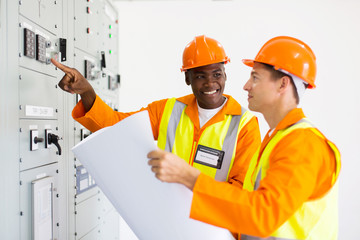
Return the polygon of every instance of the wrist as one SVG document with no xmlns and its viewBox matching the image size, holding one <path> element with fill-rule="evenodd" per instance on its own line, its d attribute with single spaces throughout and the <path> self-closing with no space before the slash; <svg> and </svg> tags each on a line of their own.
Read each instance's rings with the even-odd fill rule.
<svg viewBox="0 0 360 240">
<path fill-rule="evenodd" d="M 189 170 L 186 176 L 183 180 L 183 184 L 188 188 L 191 190 L 193 190 L 194 187 L 197 179 L 201 172 L 197 169 L 189 166 Z"/>
<path fill-rule="evenodd" d="M 94 103 L 96 99 L 96 94 L 93 88 L 90 89 L 86 91 L 81 94 L 80 95 L 86 112 L 88 112 L 90 110 Z"/>
</svg>

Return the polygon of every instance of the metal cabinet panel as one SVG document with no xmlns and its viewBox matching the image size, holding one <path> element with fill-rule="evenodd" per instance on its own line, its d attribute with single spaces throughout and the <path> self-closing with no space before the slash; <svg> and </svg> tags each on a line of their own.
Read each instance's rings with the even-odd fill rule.
<svg viewBox="0 0 360 240">
<path fill-rule="evenodd" d="M 28 29 L 34 33 L 36 37 L 36 33 L 37 34 L 43 37 L 52 44 L 46 49 L 46 53 L 50 59 L 52 51 L 55 53 L 59 51 L 58 35 L 54 34 L 50 32 L 38 25 L 33 23 L 27 19 L 19 15 L 19 65 L 25 68 L 31 69 L 48 75 L 56 77 L 57 76 L 61 76 L 57 72 L 55 68 L 52 64 L 47 64 L 36 60 L 35 55 L 33 59 L 24 55 L 24 29 Z M 35 46 L 36 42 L 34 42 L 34 50 L 36 50 Z"/>
<path fill-rule="evenodd" d="M 47 1 L 35 0 L 27 0 L 25 1 L 19 1 L 19 13 L 23 16 L 40 25 L 52 33 L 57 35 L 61 32 L 60 30 L 62 22 L 62 0 Z"/>
<path fill-rule="evenodd" d="M 87 15 L 88 17 L 88 22 L 90 29 L 90 34 L 86 35 L 88 36 L 88 45 L 89 49 L 86 50 L 94 55 L 98 55 L 102 49 L 101 48 L 101 40 L 102 36 L 100 36 L 100 31 L 102 27 L 101 24 L 101 17 L 103 12 L 102 7 L 103 9 L 103 2 L 98 1 L 94 1 L 89 4 L 89 7 L 91 11 L 91 13 Z"/>
<path fill-rule="evenodd" d="M 117 14 L 114 9 L 112 9 L 109 5 L 105 4 L 104 9 L 104 13 L 102 16 L 102 24 L 103 26 L 101 30 L 102 42 L 102 48 L 105 53 L 106 57 L 106 68 L 111 71 L 116 73 L 118 70 L 118 66 L 117 62 L 118 56 L 118 38 L 119 40 L 117 24 L 118 19 Z"/>
<path fill-rule="evenodd" d="M 84 236 L 80 237 L 82 238 L 78 238 L 76 239 L 83 240 L 109 240 L 101 237 L 102 235 L 101 236 L 100 226 L 99 226 L 93 229 L 88 233 Z"/>
<path fill-rule="evenodd" d="M 107 89 L 107 77 L 105 76 L 103 77 L 100 71 L 101 71 L 100 60 L 100 54 L 96 55 L 95 57 L 79 49 L 75 49 L 75 56 L 76 54 L 75 61 L 75 68 L 78 69 L 85 77 L 85 60 L 89 61 L 94 65 L 93 72 L 93 80 L 88 80 L 89 82 L 93 87 L 97 93 L 101 93 L 102 92 L 97 90 L 103 90 Z"/>
<path fill-rule="evenodd" d="M 20 137 L 20 171 L 41 166 L 52 163 L 57 162 L 62 159 L 63 154 L 60 156 L 56 154 L 57 148 L 52 144 L 49 148 L 45 148 L 45 141 L 38 143 L 38 149 L 30 152 L 30 131 L 37 129 L 38 131 L 38 136 L 41 138 L 45 138 L 45 129 L 51 129 L 53 133 L 59 135 L 59 131 L 56 130 L 57 124 L 57 120 L 20 120 L 20 130 L 21 128 Z M 64 146 L 61 140 L 59 145 Z"/>
<path fill-rule="evenodd" d="M 74 8 L 73 6 L 74 14 L 74 44 L 76 48 L 83 49 L 88 49 L 87 37 L 88 33 L 87 32 L 89 27 L 87 14 L 86 10 L 88 6 L 87 1 L 85 0 L 74 0 Z"/>
<path fill-rule="evenodd" d="M 110 211 L 114 210 L 114 208 L 112 204 L 108 199 L 103 193 L 104 192 L 100 192 L 99 196 L 101 200 L 102 209 L 102 213 L 104 216 L 108 214 Z"/>
<path fill-rule="evenodd" d="M 95 187 L 90 189 L 86 191 L 76 195 L 76 204 L 79 204 L 85 201 L 90 198 L 97 197 L 97 198 L 101 197 L 99 195 L 100 191 L 98 187 L 97 186 Z M 99 203 L 100 205 L 100 202 L 98 199 Z"/>
<path fill-rule="evenodd" d="M 100 231 L 101 235 L 101 239 L 105 240 L 115 240 L 119 239 L 119 217 L 118 213 L 114 210 L 111 211 L 105 215 L 104 219 L 103 219 Z"/>
<path fill-rule="evenodd" d="M 99 204 L 100 200 L 98 196 L 99 195 L 95 195 L 78 204 L 76 204 L 76 232 L 78 237 L 80 238 L 86 234 L 92 229 L 96 227 L 100 224 L 101 220 L 101 205 Z"/>
<path fill-rule="evenodd" d="M 58 80 L 54 77 L 21 67 L 20 66 L 19 70 L 21 77 L 19 81 L 19 89 L 20 93 L 19 100 L 21 108 L 20 111 L 20 118 L 51 119 L 57 119 L 59 112 L 61 109 L 60 107 L 61 93 L 58 88 L 57 85 Z M 48 113 L 44 113 L 38 112 L 38 114 L 29 112 L 26 106 L 34 106 L 39 108 L 39 110 L 44 109 L 48 110 Z"/>
<path fill-rule="evenodd" d="M 20 173 L 20 230 L 21 240 L 25 240 L 32 239 L 32 201 L 31 182 L 37 179 L 47 176 L 51 176 L 54 178 L 53 201 L 53 233 L 54 239 L 58 239 L 59 233 L 59 227 L 58 229 L 59 221 L 59 200 L 58 183 L 58 172 L 57 174 L 58 164 L 56 163 L 49 165 L 24 171 Z"/>
</svg>

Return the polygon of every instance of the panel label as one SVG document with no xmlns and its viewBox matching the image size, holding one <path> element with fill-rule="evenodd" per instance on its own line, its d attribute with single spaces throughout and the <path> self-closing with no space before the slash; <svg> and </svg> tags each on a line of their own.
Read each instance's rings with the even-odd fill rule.
<svg viewBox="0 0 360 240">
<path fill-rule="evenodd" d="M 27 116 L 38 117 L 54 117 L 54 109 L 50 107 L 34 106 L 30 105 L 26 105 L 25 111 L 25 115 Z"/>
</svg>

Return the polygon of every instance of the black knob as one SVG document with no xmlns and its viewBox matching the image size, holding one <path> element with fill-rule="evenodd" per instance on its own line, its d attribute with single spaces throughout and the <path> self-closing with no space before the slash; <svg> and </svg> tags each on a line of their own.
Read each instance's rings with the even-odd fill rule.
<svg viewBox="0 0 360 240">
<path fill-rule="evenodd" d="M 40 142 L 43 142 L 45 140 L 43 138 L 35 137 L 34 140 L 35 145 L 36 144 Z"/>
</svg>

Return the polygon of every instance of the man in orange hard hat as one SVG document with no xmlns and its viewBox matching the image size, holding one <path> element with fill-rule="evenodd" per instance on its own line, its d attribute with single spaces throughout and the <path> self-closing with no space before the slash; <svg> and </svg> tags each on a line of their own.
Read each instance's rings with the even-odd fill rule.
<svg viewBox="0 0 360 240">
<path fill-rule="evenodd" d="M 183 55 L 183 65 L 181 70 L 185 72 L 185 83 L 191 86 L 193 94 L 178 98 L 173 98 L 156 101 L 136 112 L 147 110 L 149 114 L 154 138 L 157 142 L 160 149 L 166 150 L 175 154 L 182 158 L 187 165 L 192 166 L 212 178 L 221 181 L 226 181 L 234 185 L 242 186 L 251 158 L 259 146 L 261 141 L 257 118 L 244 108 L 230 96 L 223 94 L 225 86 L 226 76 L 224 65 L 230 61 L 221 44 L 214 39 L 204 36 L 198 36 L 186 46 Z M 104 127 L 110 126 L 135 113 L 125 113 L 114 111 L 101 100 L 87 80 L 76 70 L 65 66 L 52 59 L 53 64 L 66 73 L 58 85 L 66 92 L 81 94 L 81 100 L 74 108 L 72 114 L 73 118 L 91 131 L 94 132 Z"/>
<path fill-rule="evenodd" d="M 340 169 L 340 154 L 336 146 L 325 137 L 304 115 L 302 109 L 297 108 L 299 99 L 306 88 L 315 88 L 316 62 L 315 56 L 310 47 L 300 40 L 291 37 L 281 36 L 269 40 L 260 50 L 254 60 L 242 60 L 246 65 L 252 67 L 250 78 L 243 87 L 248 93 L 249 109 L 262 113 L 270 128 L 264 139 L 258 152 L 254 155 L 244 182 L 244 190 L 230 185 L 215 181 L 196 169 L 183 164 L 181 159 L 170 153 L 161 150 L 153 151 L 147 155 L 151 158 L 149 162 L 158 179 L 168 182 L 177 182 L 183 184 L 193 191 L 193 196 L 190 217 L 202 221 L 240 233 L 239 238 L 243 240 L 272 239 L 320 239 L 333 240 L 337 239 L 338 226 L 337 219 L 337 180 Z M 171 167 L 171 165 L 180 165 L 181 173 Z"/>
</svg>

